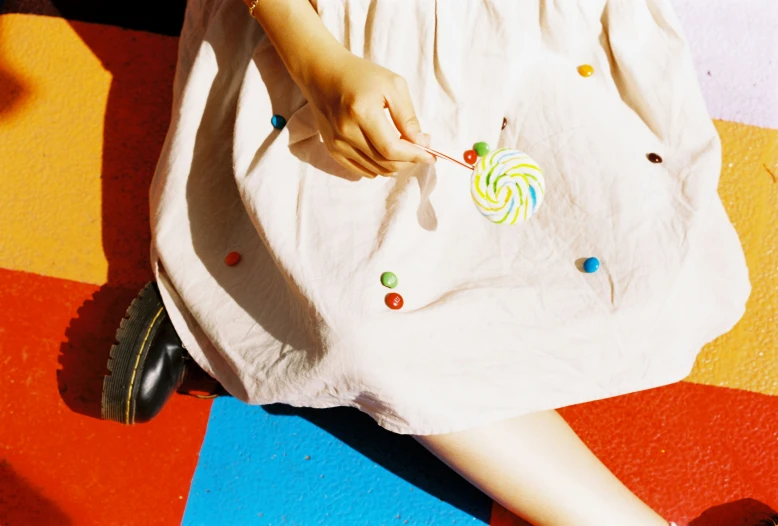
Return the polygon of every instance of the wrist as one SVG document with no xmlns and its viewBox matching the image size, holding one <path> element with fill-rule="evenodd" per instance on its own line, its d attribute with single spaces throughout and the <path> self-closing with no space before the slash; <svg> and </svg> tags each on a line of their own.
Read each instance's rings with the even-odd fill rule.
<svg viewBox="0 0 778 526">
<path fill-rule="evenodd" d="M 347 65 L 347 61 L 354 57 L 347 49 L 334 39 L 332 42 L 309 50 L 300 57 L 295 57 L 288 67 L 291 76 L 300 87 L 304 89 L 308 86 L 320 85 L 332 77 L 335 72 L 342 71 Z"/>
<path fill-rule="evenodd" d="M 349 56 L 352 56 L 328 30 L 309 0 L 259 0 L 254 10 L 254 16 L 264 29 L 266 34 L 271 41 L 291 76 L 300 86 L 318 82 L 322 78 L 328 78 L 328 68 L 336 67 Z M 250 6 L 253 0 L 242 0 Z"/>
</svg>

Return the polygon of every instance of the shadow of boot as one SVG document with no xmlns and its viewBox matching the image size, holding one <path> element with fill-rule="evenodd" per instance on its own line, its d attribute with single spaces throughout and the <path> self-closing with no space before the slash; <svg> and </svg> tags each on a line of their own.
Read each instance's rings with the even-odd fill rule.
<svg viewBox="0 0 778 526">
<path fill-rule="evenodd" d="M 108 374 L 107 363 L 111 346 L 115 343 L 114 337 L 120 322 L 138 290 L 133 288 L 104 285 L 78 309 L 78 316 L 72 320 L 65 334 L 67 340 L 61 345 L 59 362 L 62 367 L 57 372 L 57 379 L 60 395 L 65 403 L 72 411 L 95 418 L 101 418 L 101 404 L 103 377 Z"/>
</svg>

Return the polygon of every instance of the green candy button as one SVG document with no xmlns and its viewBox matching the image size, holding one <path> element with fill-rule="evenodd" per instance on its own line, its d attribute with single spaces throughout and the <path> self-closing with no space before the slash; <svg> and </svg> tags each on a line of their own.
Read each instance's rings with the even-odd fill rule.
<svg viewBox="0 0 778 526">
<path fill-rule="evenodd" d="M 386 287 L 392 289 L 396 287 L 398 283 L 398 279 L 396 275 L 391 272 L 384 272 L 381 276 L 381 283 Z"/>
<path fill-rule="evenodd" d="M 490 146 L 485 142 L 478 142 L 474 144 L 473 148 L 479 157 L 483 157 L 487 155 L 490 151 Z"/>
</svg>

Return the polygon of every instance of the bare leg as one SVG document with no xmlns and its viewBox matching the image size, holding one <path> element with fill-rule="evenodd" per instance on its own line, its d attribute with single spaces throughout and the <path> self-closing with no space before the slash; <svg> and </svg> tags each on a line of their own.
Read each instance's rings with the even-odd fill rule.
<svg viewBox="0 0 778 526">
<path fill-rule="evenodd" d="M 456 433 L 414 437 L 452 468 L 509 510 L 536 526 L 667 526 L 668 522 L 650 508 L 617 479 L 594 455 L 558 413 L 554 410 L 533 413 L 487 426 Z"/>
</svg>

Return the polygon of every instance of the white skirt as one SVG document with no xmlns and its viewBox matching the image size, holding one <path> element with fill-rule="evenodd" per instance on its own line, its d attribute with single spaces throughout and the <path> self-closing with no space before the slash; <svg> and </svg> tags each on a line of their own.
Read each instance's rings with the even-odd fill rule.
<svg viewBox="0 0 778 526">
<path fill-rule="evenodd" d="M 666 0 L 401 0 L 319 0 L 318 12 L 330 31 L 351 50 L 405 77 L 424 131 L 431 134 L 433 147 L 458 157 L 476 141 L 526 151 L 544 170 L 547 188 L 543 205 L 529 222 L 511 227 L 486 221 L 472 203 L 467 170 L 447 161 L 416 167 L 393 178 L 362 179 L 345 171 L 331 159 L 320 139 L 311 110 L 260 27 L 239 0 L 191 0 L 181 37 L 171 125 L 151 189 L 152 263 L 171 320 L 193 358 L 239 399 L 256 404 L 282 403 L 312 407 L 354 406 L 372 416 L 381 426 L 398 433 L 439 435 L 524 414 L 638 391 L 678 381 L 688 375 L 702 346 L 731 328 L 743 313 L 750 288 L 742 248 L 717 194 L 720 165 L 720 143 L 704 105 L 679 23 Z M 400 311 L 386 308 L 380 275 L 391 270 L 406 304 Z M 582 273 L 579 261 L 592 255 L 602 262 L 597 273 Z M 271 115 L 289 120 L 282 132 L 271 127 Z M 235 250 L 242 258 L 236 266 L 225 265 L 225 256 Z M 577 67 L 593 65 L 592 76 L 581 76 Z M 651 152 L 663 161 L 649 162 Z"/>
</svg>

